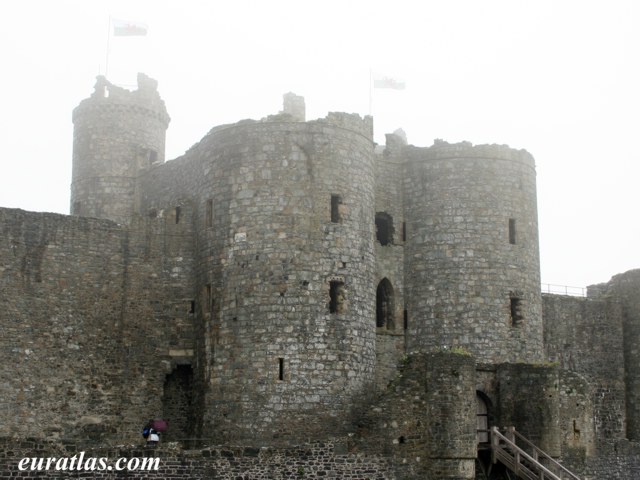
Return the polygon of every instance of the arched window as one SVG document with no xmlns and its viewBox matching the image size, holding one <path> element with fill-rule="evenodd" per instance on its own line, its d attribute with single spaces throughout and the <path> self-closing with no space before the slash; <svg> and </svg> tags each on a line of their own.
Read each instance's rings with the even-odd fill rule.
<svg viewBox="0 0 640 480">
<path fill-rule="evenodd" d="M 393 329 L 395 328 L 394 321 L 394 297 L 393 288 L 390 282 L 387 278 L 383 278 L 378 285 L 376 296 L 376 328 L 382 328 Z"/>
</svg>

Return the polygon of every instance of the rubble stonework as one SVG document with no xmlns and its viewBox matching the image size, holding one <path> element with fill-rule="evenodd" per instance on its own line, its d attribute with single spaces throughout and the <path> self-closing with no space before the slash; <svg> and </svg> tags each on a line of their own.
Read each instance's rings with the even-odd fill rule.
<svg viewBox="0 0 640 480">
<path fill-rule="evenodd" d="M 590 289 L 589 299 L 540 294 L 535 164 L 530 153 L 500 145 L 451 144 L 437 139 L 432 147 L 409 146 L 403 132 L 387 135 L 384 147 L 374 144 L 372 118 L 333 112 L 323 119 L 305 121 L 304 98 L 287 93 L 283 112 L 266 118 L 216 127 L 179 158 L 165 162 L 164 144 L 169 118 L 155 81 L 141 74 L 137 91 L 127 91 L 99 76 L 94 93 L 75 109 L 71 216 L 0 208 L 0 433 L 6 474 L 17 476 L 13 460 L 30 452 L 72 452 L 141 443 L 140 429 L 149 417 L 165 417 L 170 426 L 162 441 L 175 447 L 162 455 L 174 478 L 235 478 L 247 474 L 257 478 L 482 478 L 488 458 L 478 451 L 478 411 L 487 426 L 513 426 L 587 478 L 631 478 L 640 467 L 637 357 L 640 334 L 640 271 L 632 271 Z"/>
</svg>

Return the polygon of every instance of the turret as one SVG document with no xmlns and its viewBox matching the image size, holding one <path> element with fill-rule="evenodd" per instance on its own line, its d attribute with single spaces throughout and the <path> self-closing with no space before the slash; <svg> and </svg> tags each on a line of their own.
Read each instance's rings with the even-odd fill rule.
<svg viewBox="0 0 640 480">
<path fill-rule="evenodd" d="M 142 74 L 138 74 L 138 90 L 130 91 L 112 84 L 103 76 L 98 76 L 94 92 L 91 97 L 83 100 L 73 113 L 74 132 L 73 149 L 73 167 L 71 191 L 71 215 L 109 219 L 126 225 L 136 211 L 136 185 L 139 172 L 152 164 L 164 162 L 166 129 L 170 120 L 164 104 L 157 91 L 157 82 Z"/>
<path fill-rule="evenodd" d="M 268 438 L 269 442 L 315 438 L 328 429 L 338 435 L 350 424 L 344 419 L 352 400 L 373 383 L 375 363 L 375 305 L 373 239 L 374 198 L 372 118 L 331 112 L 325 119 L 304 122 L 300 109 L 294 114 L 285 106 L 286 117 L 237 123 L 212 131 L 185 156 L 203 164 L 193 191 L 199 194 L 198 240 L 201 292 L 196 309 L 204 327 L 197 352 L 210 388 L 205 392 L 204 431 L 211 442 L 222 442 L 232 438 Z M 301 97 L 293 97 L 298 108 L 303 105 Z"/>
<path fill-rule="evenodd" d="M 405 151 L 405 217 L 407 221 L 407 241 L 405 247 L 405 268 L 409 350 L 435 350 L 458 347 L 468 350 L 481 361 L 492 363 L 512 361 L 538 362 L 543 359 L 535 167 L 533 158 L 528 152 L 499 145 L 472 146 L 468 141 L 458 144 L 437 141 L 431 148 L 408 147 Z"/>
</svg>

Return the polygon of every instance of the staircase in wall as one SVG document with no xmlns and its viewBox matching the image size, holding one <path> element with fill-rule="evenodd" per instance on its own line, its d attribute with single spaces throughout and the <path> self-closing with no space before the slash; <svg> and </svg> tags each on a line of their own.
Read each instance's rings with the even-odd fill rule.
<svg viewBox="0 0 640 480">
<path fill-rule="evenodd" d="M 497 427 L 492 427 L 491 432 L 491 456 L 493 464 L 500 462 L 511 472 L 521 479 L 528 480 L 582 480 L 563 466 L 516 431 L 514 427 L 508 427 L 502 434 Z"/>
</svg>

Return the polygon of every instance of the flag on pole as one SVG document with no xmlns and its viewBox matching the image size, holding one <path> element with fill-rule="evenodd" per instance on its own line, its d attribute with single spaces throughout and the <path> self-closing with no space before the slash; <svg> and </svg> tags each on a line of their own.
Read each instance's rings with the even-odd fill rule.
<svg viewBox="0 0 640 480">
<path fill-rule="evenodd" d="M 142 23 L 113 19 L 111 20 L 113 27 L 113 36 L 147 36 L 147 25 Z"/>
<path fill-rule="evenodd" d="M 373 80 L 373 84 L 374 88 L 385 89 L 404 90 L 406 86 L 405 82 L 391 77 L 385 76 L 375 76 Z"/>
</svg>

